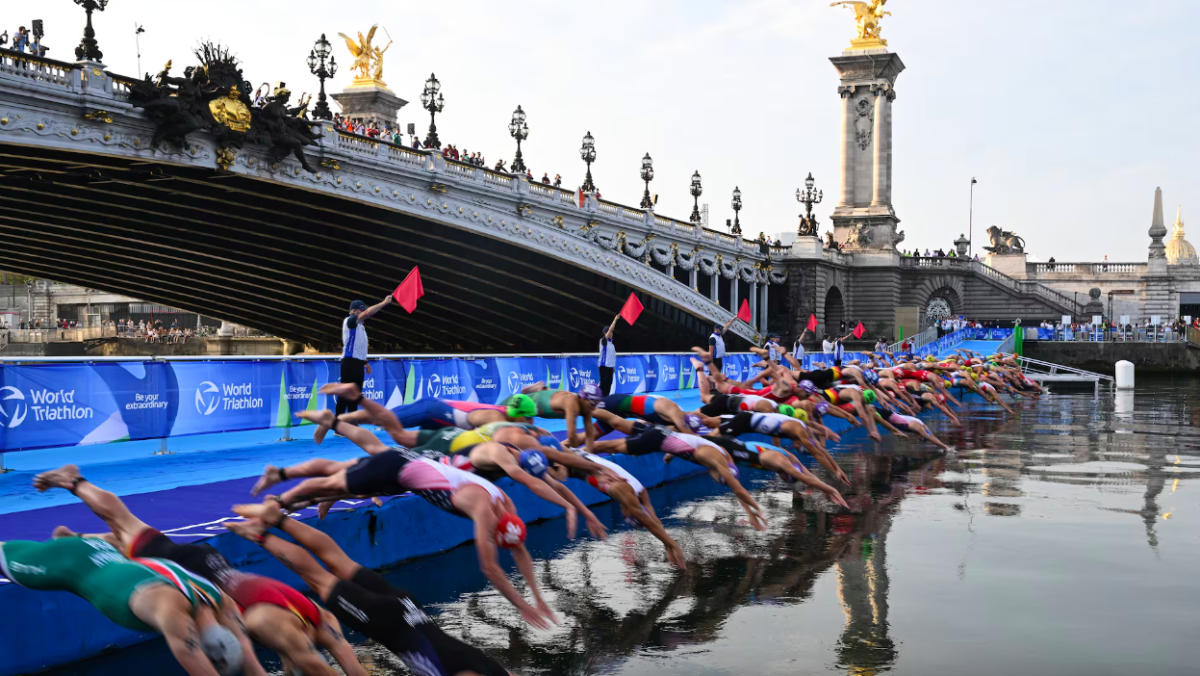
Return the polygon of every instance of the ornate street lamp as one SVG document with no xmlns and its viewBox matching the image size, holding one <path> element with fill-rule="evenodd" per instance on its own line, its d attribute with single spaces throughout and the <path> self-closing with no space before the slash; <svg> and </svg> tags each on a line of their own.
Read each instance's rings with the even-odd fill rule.
<svg viewBox="0 0 1200 676">
<path fill-rule="evenodd" d="M 433 73 L 427 81 L 420 97 L 422 105 L 431 115 L 431 121 L 428 133 L 424 143 L 425 147 L 440 149 L 441 145 L 437 133 L 435 121 L 435 115 L 444 109 L 444 99 L 440 93 L 441 84 Z"/>
<path fill-rule="evenodd" d="M 509 127 L 510 134 L 517 142 L 517 149 L 515 157 L 510 166 L 512 173 L 523 173 L 527 171 L 527 168 L 523 161 L 521 149 L 521 142 L 528 138 L 529 130 L 526 122 L 526 115 L 519 104 L 517 108 L 514 112 Z"/>
<path fill-rule="evenodd" d="M 701 217 L 698 207 L 698 199 L 702 194 L 701 177 L 697 170 L 693 175 L 691 179 L 690 189 L 690 193 L 694 198 L 694 208 L 689 220 L 694 223 L 700 223 Z"/>
<path fill-rule="evenodd" d="M 580 151 L 580 156 L 587 165 L 587 171 L 584 184 L 581 187 L 584 192 L 595 192 L 596 188 L 592 176 L 590 169 L 591 163 L 595 161 L 596 157 L 594 138 L 589 130 L 583 139 Z"/>
<path fill-rule="evenodd" d="M 641 208 L 645 209 L 649 209 L 653 207 L 653 202 L 648 188 L 649 182 L 653 180 L 654 176 L 653 163 L 651 156 L 647 152 L 642 161 L 642 165 L 640 173 L 641 177 L 645 184 L 645 192 L 641 204 Z"/>
<path fill-rule="evenodd" d="M 331 45 L 327 40 L 325 34 L 322 34 L 319 40 L 315 42 L 314 46 L 307 59 L 307 63 L 311 73 L 320 79 L 320 90 L 317 104 L 314 109 L 314 118 L 327 120 L 332 118 L 332 112 L 328 104 L 324 84 L 325 80 L 333 78 L 338 70 L 335 58 L 331 55 Z"/>
<path fill-rule="evenodd" d="M 73 0 L 76 4 L 84 8 L 87 15 L 87 22 L 81 43 L 75 50 L 76 59 L 81 60 L 101 62 L 103 54 L 99 49 L 95 38 L 95 34 L 92 24 L 92 15 L 95 10 L 104 11 L 109 0 Z"/>
<path fill-rule="evenodd" d="M 732 199 L 732 207 L 735 212 L 735 217 L 731 232 L 732 235 L 740 236 L 742 232 L 740 227 L 739 214 L 740 210 L 742 207 L 742 195 L 739 188 L 735 186 Z"/>
<path fill-rule="evenodd" d="M 818 224 L 812 215 L 813 206 L 820 203 L 823 199 L 823 191 L 814 191 L 815 180 L 810 172 L 805 181 L 805 190 L 797 189 L 796 194 L 796 200 L 806 206 L 806 214 L 801 215 L 798 231 L 798 236 L 818 236 Z"/>
</svg>

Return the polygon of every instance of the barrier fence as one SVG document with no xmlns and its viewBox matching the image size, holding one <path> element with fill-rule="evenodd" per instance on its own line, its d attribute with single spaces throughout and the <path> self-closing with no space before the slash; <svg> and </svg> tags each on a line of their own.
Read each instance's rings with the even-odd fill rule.
<svg viewBox="0 0 1200 676">
<path fill-rule="evenodd" d="M 1036 327 L 1026 327 L 1024 335 L 1026 340 L 1036 340 L 1070 342 L 1184 342 L 1188 340 L 1188 331 L 1177 331 L 1167 326 L 1133 327 L 1103 327 L 1084 325 L 1076 328 L 1051 329 Z M 1188 327 L 1189 331 L 1195 330 Z"/>
</svg>

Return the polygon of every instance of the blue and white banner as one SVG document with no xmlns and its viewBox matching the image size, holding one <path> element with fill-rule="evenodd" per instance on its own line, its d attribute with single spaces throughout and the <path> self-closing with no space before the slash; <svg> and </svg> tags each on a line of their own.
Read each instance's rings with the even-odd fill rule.
<svg viewBox="0 0 1200 676">
<path fill-rule="evenodd" d="M 335 407 L 335 397 L 318 394 L 324 384 L 338 381 L 340 368 L 336 358 L 250 361 L 161 361 L 0 366 L 0 452 L 301 425 L 296 413 Z M 369 359 L 362 395 L 389 408 L 427 398 L 497 403 L 526 386 L 543 381 L 549 388 L 576 391 L 588 384 L 600 384 L 597 360 L 589 356 L 464 359 Z M 618 357 L 614 375 L 614 392 L 631 394 L 671 391 L 696 387 L 695 373 L 687 355 L 626 355 Z M 754 355 L 728 354 L 723 361 L 727 377 L 741 381 L 758 374 L 750 365 L 759 361 Z"/>
</svg>

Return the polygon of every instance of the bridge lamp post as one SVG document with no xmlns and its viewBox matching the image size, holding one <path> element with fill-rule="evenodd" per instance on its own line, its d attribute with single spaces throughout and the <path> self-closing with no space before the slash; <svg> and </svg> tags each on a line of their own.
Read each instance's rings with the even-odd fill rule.
<svg viewBox="0 0 1200 676">
<path fill-rule="evenodd" d="M 526 115 L 519 104 L 517 108 L 514 112 L 509 127 L 510 134 L 517 142 L 517 149 L 515 157 L 510 166 L 513 173 L 523 173 L 527 171 L 527 168 L 523 161 L 521 149 L 521 142 L 529 137 L 529 130 L 526 121 Z"/>
<path fill-rule="evenodd" d="M 311 73 L 320 79 L 320 90 L 317 104 L 314 109 L 314 118 L 327 120 L 332 118 L 332 113 L 329 107 L 325 90 L 325 80 L 333 78 L 338 70 L 335 58 L 331 55 L 331 46 L 324 33 L 316 43 L 307 59 L 307 63 Z"/>
<path fill-rule="evenodd" d="M 650 210 L 653 206 L 653 201 L 649 192 L 649 182 L 653 180 L 654 176 L 653 163 L 651 156 L 647 153 L 642 160 L 640 175 L 645 184 L 645 189 L 643 198 L 641 204 L 641 208 Z"/>
<path fill-rule="evenodd" d="M 95 10 L 104 11 L 109 0 L 73 0 L 76 4 L 84 8 L 88 17 L 83 38 L 80 45 L 75 50 L 76 58 L 80 60 L 100 62 L 103 55 L 98 47 L 92 23 L 92 15 Z"/>
<path fill-rule="evenodd" d="M 424 143 L 426 147 L 440 149 L 441 145 L 436 130 L 435 115 L 444 109 L 444 99 L 440 93 L 441 84 L 433 73 L 427 81 L 420 97 L 423 106 L 431 115 L 431 121 L 428 133 Z"/>
<path fill-rule="evenodd" d="M 596 160 L 596 154 L 594 138 L 588 130 L 583 139 L 580 151 L 581 158 L 587 165 L 587 170 L 584 183 L 581 187 L 584 192 L 595 192 L 596 189 L 590 169 L 590 165 Z"/>
<path fill-rule="evenodd" d="M 696 170 L 691 178 L 690 193 L 694 198 L 694 208 L 689 220 L 694 223 L 700 223 L 701 217 L 698 207 L 698 199 L 702 194 L 701 176 Z"/>
<path fill-rule="evenodd" d="M 823 191 L 814 191 L 815 181 L 810 171 L 805 181 L 805 190 L 797 189 L 796 194 L 796 200 L 806 206 L 806 214 L 801 216 L 798 232 L 798 236 L 817 236 L 817 222 L 812 216 L 813 206 L 820 203 L 823 199 Z"/>
<path fill-rule="evenodd" d="M 742 207 L 742 194 L 739 188 L 735 186 L 733 193 L 732 202 L 731 206 L 735 212 L 735 217 L 733 225 L 730 233 L 736 236 L 740 236 L 742 232 L 740 225 L 739 214 L 740 210 Z"/>
</svg>

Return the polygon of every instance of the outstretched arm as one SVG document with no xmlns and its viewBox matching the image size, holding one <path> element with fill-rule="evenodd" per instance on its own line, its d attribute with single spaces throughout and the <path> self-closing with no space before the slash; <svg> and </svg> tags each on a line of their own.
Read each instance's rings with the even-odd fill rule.
<svg viewBox="0 0 1200 676">
<path fill-rule="evenodd" d="M 393 297 L 389 295 L 384 300 L 362 312 L 357 318 L 360 323 L 368 319 L 393 301 Z"/>
</svg>

